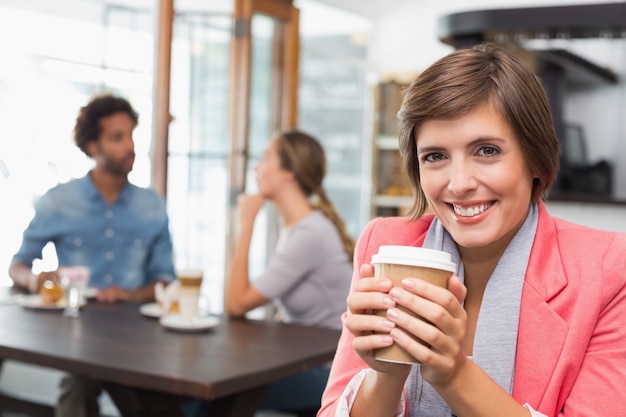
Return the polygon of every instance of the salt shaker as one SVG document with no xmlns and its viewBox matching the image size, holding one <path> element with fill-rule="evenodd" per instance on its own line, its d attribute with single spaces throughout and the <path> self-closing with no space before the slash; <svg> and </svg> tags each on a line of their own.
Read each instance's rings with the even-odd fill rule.
<svg viewBox="0 0 626 417">
<path fill-rule="evenodd" d="M 71 317 L 79 317 L 80 299 L 80 292 L 79 288 L 75 284 L 70 281 L 65 290 L 65 303 L 64 316 Z"/>
</svg>

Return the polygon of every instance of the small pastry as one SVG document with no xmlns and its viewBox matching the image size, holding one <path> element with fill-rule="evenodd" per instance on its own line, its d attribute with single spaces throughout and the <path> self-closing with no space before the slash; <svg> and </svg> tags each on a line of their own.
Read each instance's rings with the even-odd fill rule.
<svg viewBox="0 0 626 417">
<path fill-rule="evenodd" d="M 43 304 L 54 304 L 63 298 L 64 293 L 62 288 L 60 284 L 54 281 L 50 280 L 43 281 L 43 283 L 41 288 L 39 292 Z"/>
</svg>

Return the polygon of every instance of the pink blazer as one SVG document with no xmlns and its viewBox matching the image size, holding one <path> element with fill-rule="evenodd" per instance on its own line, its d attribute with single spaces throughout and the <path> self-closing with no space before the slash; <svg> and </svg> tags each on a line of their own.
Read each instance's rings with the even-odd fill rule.
<svg viewBox="0 0 626 417">
<path fill-rule="evenodd" d="M 540 201 L 537 234 L 532 248 L 522 294 L 517 353 L 515 363 L 513 397 L 522 404 L 526 403 L 547 416 L 588 416 L 607 417 L 623 413 L 626 401 L 626 234 L 595 230 L 550 217 Z M 382 218 L 373 220 L 366 226 L 359 239 L 355 254 L 353 284 L 358 277 L 359 266 L 370 261 L 380 245 L 393 244 L 421 246 L 434 216 L 428 215 L 416 222 L 410 222 L 405 218 Z M 334 417 L 338 398 L 354 375 L 367 366 L 352 349 L 352 336 L 344 327 L 318 417 Z"/>
</svg>

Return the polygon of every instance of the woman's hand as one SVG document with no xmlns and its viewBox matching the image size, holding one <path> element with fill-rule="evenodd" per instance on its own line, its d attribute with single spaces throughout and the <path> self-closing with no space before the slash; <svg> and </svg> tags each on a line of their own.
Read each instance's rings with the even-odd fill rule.
<svg viewBox="0 0 626 417">
<path fill-rule="evenodd" d="M 248 194 L 242 193 L 237 197 L 240 227 L 250 229 L 253 227 L 255 218 L 265 201 L 264 197 L 258 194 Z"/>
<path fill-rule="evenodd" d="M 373 311 L 380 310 L 384 311 L 395 306 L 395 302 L 387 294 L 392 287 L 391 280 L 384 278 L 375 278 L 373 265 L 363 264 L 360 269 L 361 278 L 355 283 L 354 291 L 351 292 L 347 299 L 348 308 L 351 314 L 347 315 L 345 324 L 349 331 L 354 335 L 353 346 L 358 355 L 373 369 L 380 372 L 397 375 L 405 380 L 410 370 L 409 365 L 378 361 L 374 357 L 374 350 L 389 346 L 394 343 L 388 332 L 396 326 L 382 315 L 376 315 Z"/>
<path fill-rule="evenodd" d="M 449 278 L 448 290 L 415 278 L 408 278 L 402 281 L 402 287 L 390 289 L 389 296 L 397 305 L 402 306 L 430 322 L 414 317 L 398 308 L 390 308 L 387 313 L 387 319 L 395 325 L 394 329 L 389 333 L 393 340 L 406 350 L 422 364 L 421 373 L 425 380 L 435 387 L 444 386 L 452 381 L 467 359 L 463 347 L 466 331 L 467 316 L 462 304 L 466 294 L 466 289 L 456 276 Z M 430 348 L 411 338 L 409 333 L 429 344 Z"/>
</svg>

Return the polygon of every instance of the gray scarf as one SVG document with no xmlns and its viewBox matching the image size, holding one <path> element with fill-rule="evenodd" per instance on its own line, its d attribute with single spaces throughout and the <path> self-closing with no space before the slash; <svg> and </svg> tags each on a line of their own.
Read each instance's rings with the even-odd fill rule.
<svg viewBox="0 0 626 417">
<path fill-rule="evenodd" d="M 523 283 L 537 226 L 538 216 L 538 207 L 532 204 L 525 222 L 513 238 L 503 254 L 487 284 L 480 309 L 474 341 L 472 360 L 476 363 L 501 387 L 510 394 L 513 386 L 515 356 L 521 296 Z M 449 417 L 453 415 L 451 410 L 430 384 L 423 380 L 419 371 L 419 365 L 414 365 L 405 385 L 408 408 L 408 417 Z M 455 242 L 436 217 L 429 228 L 423 247 L 447 251 L 452 255 L 452 259 L 458 266 L 458 276 L 463 280 L 463 267 Z"/>
</svg>

